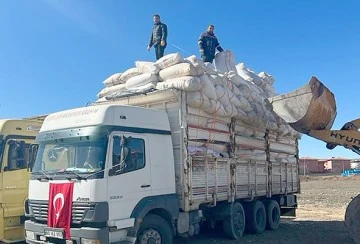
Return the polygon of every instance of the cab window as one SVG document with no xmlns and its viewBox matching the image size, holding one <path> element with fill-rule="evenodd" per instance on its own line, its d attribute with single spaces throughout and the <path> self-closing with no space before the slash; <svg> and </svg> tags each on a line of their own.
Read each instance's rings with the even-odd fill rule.
<svg viewBox="0 0 360 244">
<path fill-rule="evenodd" d="M 29 152 L 30 148 L 30 144 L 27 144 L 23 141 L 18 141 L 12 140 L 14 141 L 9 141 L 8 158 L 8 163 L 6 169 L 7 170 L 14 170 L 23 169 L 27 168 L 27 165 L 30 160 L 30 154 Z"/>
<path fill-rule="evenodd" d="M 140 138 L 120 136 L 116 135 L 113 139 L 113 146 L 112 165 L 113 167 L 110 173 L 112 175 L 120 174 L 138 170 L 145 167 L 145 144 L 144 140 Z"/>
</svg>

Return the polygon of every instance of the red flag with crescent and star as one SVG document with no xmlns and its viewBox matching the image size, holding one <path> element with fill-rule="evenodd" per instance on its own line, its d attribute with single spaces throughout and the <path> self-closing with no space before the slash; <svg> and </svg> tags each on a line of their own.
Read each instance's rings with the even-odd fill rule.
<svg viewBox="0 0 360 244">
<path fill-rule="evenodd" d="M 73 192 L 74 182 L 69 183 L 62 183 L 56 184 L 50 183 L 49 195 L 48 210 L 48 227 L 59 228 L 64 229 L 65 233 L 65 238 L 70 240 L 70 229 L 72 210 L 72 206 Z"/>
</svg>

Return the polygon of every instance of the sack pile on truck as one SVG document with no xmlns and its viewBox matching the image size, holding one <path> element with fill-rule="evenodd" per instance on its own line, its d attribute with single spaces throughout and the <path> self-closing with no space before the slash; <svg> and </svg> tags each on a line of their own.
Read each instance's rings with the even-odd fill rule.
<svg viewBox="0 0 360 244">
<path fill-rule="evenodd" d="M 235 131 L 240 136 L 235 138 L 236 145 L 235 154 L 244 158 L 254 158 L 266 160 L 266 155 L 264 146 L 251 145 L 255 142 L 247 142 L 244 136 L 264 140 L 266 130 L 274 136 L 269 140 L 276 142 L 280 138 L 289 138 L 290 144 L 295 142 L 295 138 L 300 138 L 300 134 L 295 131 L 271 110 L 265 102 L 266 98 L 273 96 L 275 91 L 273 85 L 275 80 L 272 76 L 264 72 L 257 74 L 242 63 L 235 65 L 235 59 L 232 51 L 225 51 L 216 54 L 214 63 L 205 63 L 194 55 L 184 58 L 178 53 L 168 54 L 155 62 L 137 61 L 134 67 L 123 72 L 112 75 L 103 82 L 106 87 L 98 94 L 98 102 L 112 100 L 121 96 L 160 90 L 174 89 L 186 91 L 188 110 L 189 139 L 188 150 L 191 155 L 206 155 L 229 157 L 230 133 L 230 121 L 235 120 Z M 278 152 L 271 155 L 278 161 L 287 161 L 286 156 Z"/>
</svg>

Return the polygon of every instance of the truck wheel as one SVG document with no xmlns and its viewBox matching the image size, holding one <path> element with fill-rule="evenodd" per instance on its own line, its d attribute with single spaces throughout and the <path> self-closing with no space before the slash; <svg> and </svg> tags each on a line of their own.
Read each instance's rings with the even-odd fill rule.
<svg viewBox="0 0 360 244">
<path fill-rule="evenodd" d="M 239 203 L 234 203 L 231 208 L 231 215 L 224 220 L 223 223 L 223 228 L 226 235 L 232 239 L 236 240 L 242 237 L 245 227 L 245 213 L 243 208 L 241 204 Z"/>
<path fill-rule="evenodd" d="M 252 233 L 258 234 L 264 232 L 266 227 L 266 212 L 264 204 L 260 201 L 255 201 L 248 205 L 248 207 L 246 213 L 246 230 Z"/>
<path fill-rule="evenodd" d="M 161 217 L 157 215 L 153 214 L 149 214 L 144 218 L 143 222 L 140 226 L 138 233 L 137 243 L 140 244 L 173 244 L 174 241 L 173 232 L 168 222 Z"/>
<path fill-rule="evenodd" d="M 360 244 L 360 194 L 353 199 L 352 200 L 347 207 L 345 215 L 345 226 L 350 236 L 356 244 Z"/>
<path fill-rule="evenodd" d="M 266 228 L 270 230 L 274 230 L 278 229 L 280 222 L 280 215 L 281 215 L 279 203 L 274 200 L 270 200 L 265 202 L 267 220 L 266 223 Z"/>
</svg>

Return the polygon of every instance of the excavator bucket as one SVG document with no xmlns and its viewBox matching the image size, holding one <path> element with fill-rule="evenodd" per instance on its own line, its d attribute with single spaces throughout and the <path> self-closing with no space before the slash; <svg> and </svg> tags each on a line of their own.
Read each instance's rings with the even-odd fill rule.
<svg viewBox="0 0 360 244">
<path fill-rule="evenodd" d="M 275 96 L 267 99 L 272 106 L 275 113 L 289 124 L 296 131 L 307 134 L 311 130 L 315 130 L 330 129 L 334 122 L 336 115 L 336 104 L 334 94 L 323 84 L 315 77 L 312 77 L 308 84 L 290 93 Z"/>
</svg>

